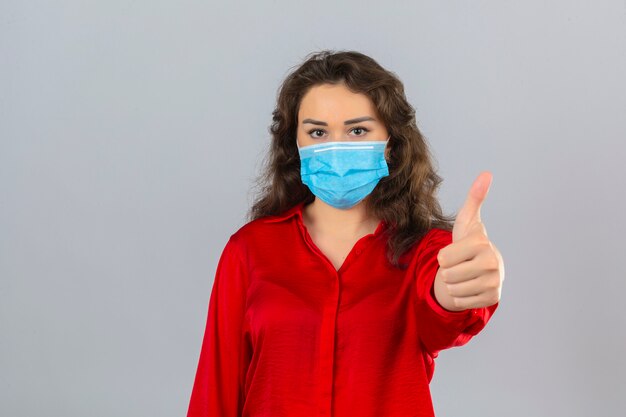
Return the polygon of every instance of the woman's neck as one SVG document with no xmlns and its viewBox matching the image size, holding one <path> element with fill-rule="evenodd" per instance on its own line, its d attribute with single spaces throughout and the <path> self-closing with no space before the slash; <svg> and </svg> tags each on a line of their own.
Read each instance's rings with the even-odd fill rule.
<svg viewBox="0 0 626 417">
<path fill-rule="evenodd" d="M 367 207 L 364 200 L 362 200 L 354 206 L 348 209 L 338 209 L 324 202 L 320 199 L 316 197 L 314 201 L 303 208 L 303 220 L 308 229 L 313 231 L 317 234 L 321 234 L 329 236 L 348 237 L 359 237 L 374 232 L 380 220 L 372 217 L 367 211 Z"/>
</svg>

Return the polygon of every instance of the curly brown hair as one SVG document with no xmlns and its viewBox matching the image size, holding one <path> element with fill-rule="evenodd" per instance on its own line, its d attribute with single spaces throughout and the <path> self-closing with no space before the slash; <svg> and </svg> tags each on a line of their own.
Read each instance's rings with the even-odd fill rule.
<svg viewBox="0 0 626 417">
<path fill-rule="evenodd" d="M 263 170 L 255 181 L 255 188 L 260 190 L 247 215 L 248 221 L 271 215 L 277 215 L 303 201 L 307 204 L 316 198 L 301 180 L 300 171 L 300 161 L 296 139 L 299 106 L 302 98 L 312 87 L 323 84 L 345 84 L 352 92 L 365 94 L 371 99 L 390 134 L 388 163 L 389 175 L 381 179 L 370 195 L 366 199 L 367 212 L 385 221 L 388 226 L 385 231 L 389 236 L 386 256 L 392 265 L 403 268 L 407 265 L 399 265 L 399 258 L 427 233 L 430 229 L 435 227 L 451 231 L 456 216 L 443 214 L 435 193 L 443 179 L 436 173 L 433 156 L 425 138 L 417 127 L 414 108 L 407 101 L 402 83 L 394 73 L 385 69 L 372 58 L 360 52 L 348 51 L 321 50 L 307 55 L 303 63 L 290 73 L 279 88 L 276 107 L 273 112 L 273 121 L 269 129 L 272 136 L 270 149 L 264 160 Z"/>
</svg>

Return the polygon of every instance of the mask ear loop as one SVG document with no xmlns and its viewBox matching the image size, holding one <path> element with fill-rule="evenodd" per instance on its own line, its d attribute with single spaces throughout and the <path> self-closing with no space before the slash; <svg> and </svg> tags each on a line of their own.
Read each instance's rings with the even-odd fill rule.
<svg viewBox="0 0 626 417">
<path fill-rule="evenodd" d="M 386 152 L 384 152 L 384 158 L 387 163 L 388 161 L 388 160 Z M 389 142 L 391 135 L 390 133 L 388 137 L 386 140 L 387 144 Z M 388 147 L 385 147 L 385 151 L 387 148 Z"/>
</svg>

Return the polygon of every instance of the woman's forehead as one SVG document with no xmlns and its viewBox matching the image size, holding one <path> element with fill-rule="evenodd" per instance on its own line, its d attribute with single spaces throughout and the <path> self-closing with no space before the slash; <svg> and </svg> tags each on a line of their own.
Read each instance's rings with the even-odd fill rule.
<svg viewBox="0 0 626 417">
<path fill-rule="evenodd" d="M 361 93 L 354 93 L 342 85 L 329 85 L 325 84 L 313 87 L 308 91 L 302 99 L 299 110 L 299 120 L 312 119 L 325 122 L 336 123 L 338 122 L 343 124 L 347 120 L 364 117 L 370 117 L 376 119 L 376 112 L 373 103 L 369 97 Z"/>
</svg>

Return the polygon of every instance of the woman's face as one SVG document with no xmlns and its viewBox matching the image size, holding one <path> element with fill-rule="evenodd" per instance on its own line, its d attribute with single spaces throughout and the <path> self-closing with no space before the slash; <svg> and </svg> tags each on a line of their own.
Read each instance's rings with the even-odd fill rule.
<svg viewBox="0 0 626 417">
<path fill-rule="evenodd" d="M 351 92 L 344 84 L 333 85 L 329 84 L 322 84 L 311 88 L 302 98 L 298 115 L 297 143 L 299 147 L 331 141 L 383 141 L 387 139 L 389 134 L 385 126 L 379 118 L 375 107 L 370 98 L 363 94 Z M 385 150 L 387 156 L 389 145 Z"/>
</svg>

